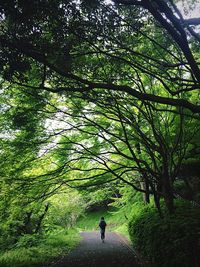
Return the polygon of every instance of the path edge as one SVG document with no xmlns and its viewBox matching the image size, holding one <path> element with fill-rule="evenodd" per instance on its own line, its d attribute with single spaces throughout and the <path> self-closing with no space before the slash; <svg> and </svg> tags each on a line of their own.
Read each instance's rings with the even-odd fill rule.
<svg viewBox="0 0 200 267">
<path fill-rule="evenodd" d="M 134 254 L 135 257 L 138 264 L 142 267 L 152 267 L 149 263 L 145 262 L 143 258 L 141 256 L 132 246 L 132 245 L 131 241 L 126 238 L 126 237 L 121 234 L 117 232 L 114 232 L 118 237 L 120 239 L 121 243 L 123 243 L 130 252 Z"/>
</svg>

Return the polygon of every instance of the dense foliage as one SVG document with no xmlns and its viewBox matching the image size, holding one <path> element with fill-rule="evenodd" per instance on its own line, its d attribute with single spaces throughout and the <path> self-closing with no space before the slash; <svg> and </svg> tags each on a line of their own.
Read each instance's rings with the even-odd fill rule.
<svg viewBox="0 0 200 267">
<path fill-rule="evenodd" d="M 155 207 L 149 205 L 140 210 L 131 220 L 129 224 L 129 232 L 134 246 L 144 258 L 152 264 L 152 266 L 159 267 L 187 267 L 192 266 L 197 267 L 200 263 L 199 251 L 200 247 L 200 225 L 199 227 L 200 214 L 199 207 L 193 206 L 188 202 L 176 201 L 176 214 L 166 216 L 161 219 Z M 167 214 L 167 210 L 163 208 L 163 213 Z"/>
<path fill-rule="evenodd" d="M 160 216 L 162 216 L 161 200 L 163 199 L 168 212 L 172 214 L 178 213 L 173 204 L 176 196 L 198 203 L 200 201 L 199 190 L 200 186 L 198 166 L 200 161 L 200 104 L 199 99 L 200 78 L 199 59 L 200 51 L 199 18 L 193 18 L 189 11 L 194 11 L 199 1 L 145 0 L 115 0 L 111 1 L 97 0 L 35 0 L 2 0 L 0 4 L 0 153 L 0 248 L 11 247 L 32 235 L 41 235 L 61 227 L 67 228 L 73 226 L 85 209 L 90 210 L 105 206 L 113 201 L 125 216 L 130 213 L 130 206 L 135 198 L 135 190 L 141 193 L 144 201 L 148 203 L 152 197 Z"/>
<path fill-rule="evenodd" d="M 75 230 L 57 229 L 45 236 L 33 235 L 25 235 L 20 238 L 17 243 L 13 247 L 1 252 L 0 255 L 0 267 L 30 267 L 43 266 L 52 262 L 56 260 L 64 254 L 68 253 L 72 249 L 80 242 L 80 238 L 79 234 Z"/>
</svg>

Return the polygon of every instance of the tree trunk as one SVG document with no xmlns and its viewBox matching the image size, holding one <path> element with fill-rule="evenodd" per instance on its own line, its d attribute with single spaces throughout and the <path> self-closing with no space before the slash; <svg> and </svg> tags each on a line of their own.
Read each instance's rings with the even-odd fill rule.
<svg viewBox="0 0 200 267">
<path fill-rule="evenodd" d="M 47 212 L 49 207 L 49 203 L 47 204 L 46 204 L 44 212 L 39 218 L 35 231 L 35 233 L 38 233 L 41 227 L 42 222 Z"/>
<path fill-rule="evenodd" d="M 158 211 L 159 214 L 162 219 L 163 217 L 163 216 L 160 204 L 160 196 L 158 192 L 157 190 L 156 192 L 155 185 L 154 187 L 153 183 L 149 184 L 151 185 L 151 189 L 153 193 L 154 198 L 154 202 Z"/>
<path fill-rule="evenodd" d="M 144 185 L 145 193 L 144 200 L 145 198 L 145 203 L 150 203 L 150 195 L 149 184 L 148 179 L 145 179 Z"/>
<path fill-rule="evenodd" d="M 32 234 L 31 219 L 31 217 L 33 213 L 33 211 L 29 211 L 31 212 L 26 212 L 25 216 L 26 216 L 23 222 L 23 225 L 19 227 L 18 227 L 17 231 L 18 235 L 25 234 Z"/>
<path fill-rule="evenodd" d="M 170 214 L 173 214 L 174 212 L 174 197 L 173 190 L 168 173 L 165 172 L 163 176 L 163 195 L 166 206 Z"/>
<path fill-rule="evenodd" d="M 140 185 L 141 189 L 142 189 L 146 192 L 142 193 L 143 195 L 143 200 L 146 204 L 149 203 L 150 203 L 150 198 L 149 183 L 147 177 L 143 175 L 143 177 L 144 181 L 140 182 Z"/>
</svg>

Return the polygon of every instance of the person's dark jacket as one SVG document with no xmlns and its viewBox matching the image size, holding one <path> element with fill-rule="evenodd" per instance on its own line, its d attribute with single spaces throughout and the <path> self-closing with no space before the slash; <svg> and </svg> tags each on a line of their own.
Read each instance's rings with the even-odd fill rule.
<svg viewBox="0 0 200 267">
<path fill-rule="evenodd" d="M 106 224 L 107 223 L 103 220 L 101 220 L 99 224 L 99 227 L 103 230 L 105 230 Z"/>
</svg>

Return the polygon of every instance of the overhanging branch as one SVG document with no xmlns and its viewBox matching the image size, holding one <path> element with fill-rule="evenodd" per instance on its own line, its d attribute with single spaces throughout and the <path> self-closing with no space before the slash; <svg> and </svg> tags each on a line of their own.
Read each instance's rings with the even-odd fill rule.
<svg viewBox="0 0 200 267">
<path fill-rule="evenodd" d="M 83 86 L 78 88 L 69 87 L 57 88 L 54 91 L 55 93 L 60 92 L 77 92 L 75 91 L 83 92 L 90 91 L 96 89 L 102 89 L 125 92 L 142 101 L 148 101 L 178 107 L 182 107 L 188 109 L 194 113 L 200 113 L 200 105 L 195 105 L 184 99 L 176 99 L 149 94 L 140 92 L 128 86 L 117 85 L 110 83 L 105 83 L 93 82 L 89 80 L 85 79 L 67 71 L 52 64 L 40 53 L 32 50 L 25 46 L 21 46 L 19 42 L 12 43 L 4 38 L 0 37 L 0 43 L 4 46 L 17 49 L 22 53 L 27 56 L 32 58 L 37 61 L 44 64 L 59 75 L 77 82 Z M 46 90 L 50 91 L 50 88 L 42 87 Z M 87 90 L 84 86 L 87 86 Z"/>
</svg>

